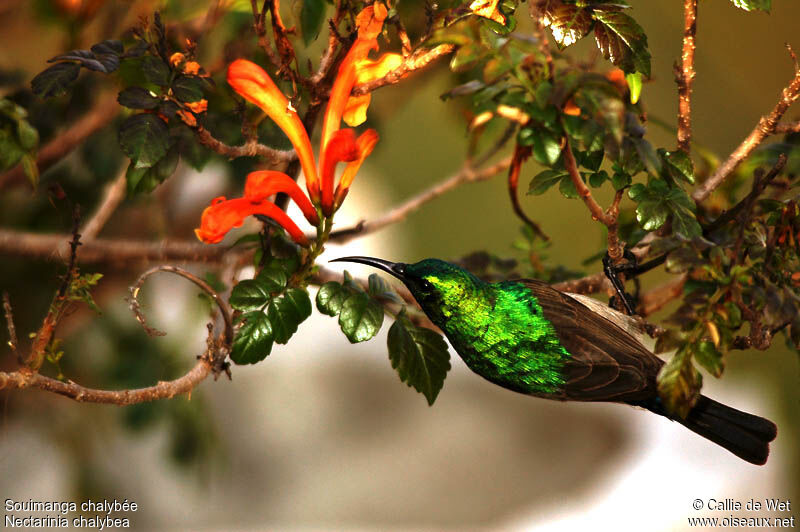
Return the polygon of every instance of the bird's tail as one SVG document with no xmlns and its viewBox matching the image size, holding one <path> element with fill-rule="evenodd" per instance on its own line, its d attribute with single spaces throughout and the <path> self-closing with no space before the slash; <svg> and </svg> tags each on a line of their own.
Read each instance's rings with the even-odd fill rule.
<svg viewBox="0 0 800 532">
<path fill-rule="evenodd" d="M 677 421 L 697 434 L 721 446 L 737 456 L 753 464 L 762 465 L 766 463 L 769 453 L 769 443 L 777 436 L 777 426 L 767 419 L 738 410 L 713 400 L 701 395 L 685 420 L 668 415 L 660 403 L 646 405 L 648 409 Z"/>
</svg>

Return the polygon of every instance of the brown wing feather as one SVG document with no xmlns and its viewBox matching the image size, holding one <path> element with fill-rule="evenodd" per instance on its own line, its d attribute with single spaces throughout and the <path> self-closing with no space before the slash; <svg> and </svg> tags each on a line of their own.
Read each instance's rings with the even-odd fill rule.
<svg viewBox="0 0 800 532">
<path fill-rule="evenodd" d="M 532 280 L 521 280 L 536 296 L 546 318 L 552 322 L 562 344 L 573 355 L 565 367 L 566 376 L 565 399 L 589 401 L 632 401 L 650 398 L 656 395 L 656 376 L 663 362 L 628 333 L 606 318 L 592 311 L 580 302 L 540 281 Z"/>
</svg>

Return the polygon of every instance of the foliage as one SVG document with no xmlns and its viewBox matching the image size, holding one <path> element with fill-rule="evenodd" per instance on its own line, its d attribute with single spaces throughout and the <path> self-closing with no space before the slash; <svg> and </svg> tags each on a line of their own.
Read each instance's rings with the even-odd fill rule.
<svg viewBox="0 0 800 532">
<path fill-rule="evenodd" d="M 483 162 L 512 142 L 516 153 L 530 153 L 532 162 L 524 169 L 528 195 L 558 194 L 568 199 L 587 202 L 600 190 L 614 196 L 616 204 L 592 213 L 610 237 L 581 266 L 596 265 L 605 252 L 639 250 L 640 259 L 655 259 L 673 279 L 684 280 L 656 350 L 674 353 L 659 377 L 659 392 L 668 410 L 685 417 L 702 387 L 701 368 L 717 378 L 723 374 L 728 353 L 735 349 L 766 349 L 778 333 L 800 349 L 800 216 L 796 176 L 800 170 L 800 134 L 791 133 L 754 151 L 710 203 L 691 196 L 720 162 L 697 145 L 692 152 L 653 144 L 645 92 L 652 70 L 646 30 L 635 20 L 636 12 L 625 0 L 506 0 L 478 6 L 453 0 L 427 4 L 425 10 L 399 10 L 396 4 L 303 0 L 292 7 L 289 27 L 264 4 L 232 3 L 219 22 L 228 25 L 228 39 L 207 71 L 199 62 L 206 35 L 195 35 L 180 16 L 155 14 L 124 35 L 56 55 L 30 82 L 30 91 L 0 99 L 0 172 L 19 165 L 35 188 L 39 178 L 36 160 L 40 137 L 51 141 L 60 126 L 28 113 L 34 95 L 64 109 L 104 84 L 114 86 L 121 115 L 114 125 L 120 156 L 126 157 L 127 195 L 147 197 L 184 163 L 200 171 L 213 156 L 239 178 L 247 177 L 244 194 L 234 199 L 216 198 L 204 213 L 201 240 L 215 243 L 253 214 L 263 223 L 261 233 L 245 235 L 228 250 L 253 256 L 254 276 L 236 281 L 226 299 L 223 287 L 211 287 L 233 310 L 229 359 L 236 364 L 256 364 L 293 338 L 313 311 L 309 286 L 320 285 L 315 298 L 317 312 L 337 319 L 340 330 L 352 344 L 374 339 L 389 315 L 388 355 L 401 380 L 434 404 L 450 366 L 446 340 L 378 274 L 361 281 L 345 272 L 342 280 L 331 280 L 316 262 L 333 233 L 335 215 L 358 167 L 377 142 L 378 132 L 339 128 L 339 113 L 348 122 L 370 103 L 363 85 L 398 82 L 428 55 L 446 48 L 452 85 L 441 97 L 468 117 L 469 164 L 477 146 L 496 145 Z M 520 238 L 510 243 L 522 256 L 510 260 L 479 251 L 461 258 L 458 263 L 489 281 L 530 276 L 556 284 L 587 274 L 551 260 L 548 243 L 527 219 Z M 63 295 L 67 301 L 82 301 L 99 312 L 91 293 L 102 274 L 79 274 L 75 268 Z M 315 231 L 306 234 L 285 214 L 287 202 L 278 193 L 291 196 Z M 584 65 L 571 56 L 574 43 L 593 38 L 597 59 Z M 59 340 L 51 337 L 41 354 L 59 369 L 68 358 Z M 126 359 L 123 364 L 136 378 L 117 381 L 126 385 L 163 377 Z M 169 416 L 193 433 L 203 428 L 192 412 L 175 409 Z M 770 11 L 771 0 L 730 0 L 745 11 Z M 317 151 L 308 144 L 319 116 L 326 125 Z M 404 52 L 369 58 L 366 53 L 376 47 Z M 235 56 L 240 69 L 236 75 L 222 73 Z M 294 183 L 302 166 L 308 195 Z M 334 190 L 336 162 L 347 163 Z M 153 411 L 142 409 L 128 415 L 146 419 Z M 173 447 L 192 444 L 176 435 Z M 518 28 L 534 26 L 534 36 Z M 508 186 L 515 198 L 517 183 Z"/>
</svg>

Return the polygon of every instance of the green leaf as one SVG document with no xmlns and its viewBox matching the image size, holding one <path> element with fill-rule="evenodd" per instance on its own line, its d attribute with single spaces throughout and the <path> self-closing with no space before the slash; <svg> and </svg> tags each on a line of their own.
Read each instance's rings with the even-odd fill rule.
<svg viewBox="0 0 800 532">
<path fill-rule="evenodd" d="M 611 178 L 612 185 L 616 191 L 621 190 L 628 186 L 630 186 L 632 181 L 632 177 L 628 174 L 623 172 L 615 172 Z"/>
<path fill-rule="evenodd" d="M 348 292 L 344 290 L 342 285 L 335 281 L 330 281 L 323 284 L 318 291 L 316 299 L 316 304 L 317 308 L 320 312 L 329 316 L 337 316 L 341 310 L 345 299 L 348 295 Z"/>
<path fill-rule="evenodd" d="M 401 380 L 414 388 L 425 396 L 429 404 L 432 405 L 443 385 L 446 375 L 450 368 L 450 357 L 446 343 L 442 336 L 431 330 L 415 326 L 402 311 L 390 328 L 387 341 L 390 360 L 393 368 L 396 369 Z"/>
<path fill-rule="evenodd" d="M 372 297 L 378 299 L 382 299 L 390 301 L 394 303 L 402 304 L 403 300 L 396 294 L 389 284 L 379 275 L 374 273 L 369 275 L 368 280 L 368 294 Z"/>
<path fill-rule="evenodd" d="M 681 150 L 670 152 L 660 147 L 658 154 L 665 164 L 663 166 L 669 176 L 676 180 L 682 180 L 690 184 L 694 184 L 695 182 L 693 163 L 689 155 Z"/>
<path fill-rule="evenodd" d="M 271 296 L 269 291 L 264 284 L 255 279 L 247 279 L 239 282 L 233 289 L 229 301 L 230 305 L 237 310 L 247 311 L 260 309 L 270 302 Z"/>
<path fill-rule="evenodd" d="M 80 65 L 66 61 L 65 63 L 58 63 L 48 68 L 34 77 L 31 81 L 31 88 L 34 94 L 43 98 L 48 98 L 61 95 L 65 93 L 67 88 L 77 79 L 80 69 Z"/>
<path fill-rule="evenodd" d="M 136 167 L 140 168 L 152 166 L 166 155 L 170 141 L 169 132 L 166 124 L 154 114 L 142 113 L 129 117 L 121 126 L 119 132 L 119 143 L 124 153 L 134 162 Z"/>
<path fill-rule="evenodd" d="M 696 219 L 694 212 L 695 204 L 684 190 L 677 187 L 671 189 L 665 198 L 669 209 L 673 215 L 673 232 L 690 239 L 698 237 L 702 234 L 702 229 Z"/>
<path fill-rule="evenodd" d="M 37 129 L 32 126 L 28 121 L 21 117 L 17 122 L 17 136 L 21 148 L 27 151 L 33 150 L 38 146 L 39 140 L 39 135 Z"/>
<path fill-rule="evenodd" d="M 261 286 L 264 291 L 268 293 L 274 293 L 282 291 L 286 287 L 288 280 L 286 272 L 281 266 L 279 262 L 271 261 L 267 266 L 262 269 L 257 276 L 256 280 Z"/>
<path fill-rule="evenodd" d="M 33 189 L 36 190 L 39 182 L 39 170 L 36 162 L 36 158 L 30 154 L 25 154 L 21 159 L 22 168 L 24 173 L 30 182 Z"/>
<path fill-rule="evenodd" d="M 771 0 L 731 0 L 734 6 L 738 7 L 747 11 L 751 11 L 758 10 L 768 12 L 771 10 Z"/>
<path fill-rule="evenodd" d="M 675 354 L 672 358 L 660 371 L 658 377 L 658 387 L 659 395 L 668 411 L 685 419 L 697 399 L 702 383 L 702 377 L 691 363 L 691 355 L 689 349 L 684 347 Z"/>
<path fill-rule="evenodd" d="M 196 102 L 203 99 L 203 87 L 204 83 L 200 77 L 194 76 L 178 76 L 173 82 L 171 86 L 172 92 L 179 101 L 186 103 Z"/>
<path fill-rule="evenodd" d="M 601 170 L 603 171 L 591 173 L 589 177 L 589 182 L 592 187 L 596 188 L 601 186 L 610 178 L 605 170 Z"/>
<path fill-rule="evenodd" d="M 565 175 L 561 180 L 559 187 L 559 191 L 565 198 L 573 199 L 578 197 L 578 193 L 575 185 L 572 179 L 569 175 Z"/>
<path fill-rule="evenodd" d="M 536 161 L 543 165 L 550 166 L 554 165 L 560 157 L 561 153 L 561 147 L 559 139 L 549 132 L 538 129 L 535 129 L 532 135 L 533 139 L 533 156 Z"/>
<path fill-rule="evenodd" d="M 141 64 L 141 71 L 147 81 L 155 85 L 163 87 L 169 85 L 169 83 L 171 72 L 169 67 L 160 57 L 149 55 L 143 58 Z"/>
<path fill-rule="evenodd" d="M 642 184 L 635 184 L 629 189 L 628 194 L 631 199 L 637 203 L 636 214 L 637 220 L 644 230 L 653 231 L 661 227 L 666 221 L 669 214 L 669 209 L 664 200 L 664 197 L 668 191 L 666 183 L 660 180 L 652 182 L 649 187 Z"/>
<path fill-rule="evenodd" d="M 382 306 L 363 292 L 351 293 L 344 301 L 339 316 L 339 322 L 341 329 L 352 344 L 368 340 L 375 336 L 383 323 L 384 315 Z"/>
<path fill-rule="evenodd" d="M 647 172 L 653 176 L 658 176 L 661 174 L 662 166 L 662 162 L 657 153 L 650 143 L 642 138 L 631 137 L 631 140 Z"/>
<path fill-rule="evenodd" d="M 160 99 L 153 93 L 147 89 L 134 86 L 126 88 L 120 92 L 117 99 L 120 104 L 131 109 L 155 109 L 160 104 Z"/>
<path fill-rule="evenodd" d="M 596 150 L 598 151 L 586 152 L 582 152 L 580 155 L 580 165 L 594 172 L 598 172 L 602 164 L 604 154 L 603 150 Z"/>
<path fill-rule="evenodd" d="M 312 308 L 308 293 L 303 289 L 293 288 L 286 291 L 284 295 L 279 297 L 273 298 L 268 308 L 267 314 L 273 327 L 274 337 L 274 341 L 280 344 L 286 344 L 291 337 L 297 330 L 300 323 L 310 316 Z"/>
<path fill-rule="evenodd" d="M 626 74 L 625 78 L 629 88 L 630 96 L 630 100 L 631 104 L 636 104 L 640 98 L 643 82 L 643 77 L 641 72 L 634 72 Z"/>
<path fill-rule="evenodd" d="M 162 183 L 173 174 L 180 159 L 179 151 L 174 148 L 168 151 L 166 155 L 151 167 L 137 167 L 134 161 L 131 162 L 126 173 L 126 177 L 128 188 L 128 193 L 131 197 L 136 194 L 148 193 L 153 191 L 158 185 Z"/>
<path fill-rule="evenodd" d="M 253 364 L 262 360 L 270 354 L 273 343 L 273 334 L 271 322 L 264 313 L 259 311 L 244 313 L 240 319 L 244 322 L 235 335 L 230 358 L 237 364 Z"/>
<path fill-rule="evenodd" d="M 304 44 L 307 46 L 312 42 L 317 39 L 325 19 L 326 9 L 326 4 L 324 0 L 303 0 L 300 16 L 300 23 Z"/>
<path fill-rule="evenodd" d="M 614 9 L 604 9 L 599 7 L 594 10 L 594 17 L 597 23 L 594 29 L 597 45 L 604 57 L 627 73 L 640 72 L 649 78 L 651 69 L 650 64 L 651 55 L 648 50 L 646 36 L 642 28 L 628 15 Z"/>
<path fill-rule="evenodd" d="M 17 165 L 26 152 L 21 147 L 16 136 L 2 128 L 0 128 L 0 170 L 3 170 L 11 168 Z"/>
<path fill-rule="evenodd" d="M 717 350 L 713 342 L 704 340 L 695 345 L 694 356 L 698 363 L 710 373 L 716 377 L 720 377 L 723 373 L 724 365 L 723 355 Z"/>
<path fill-rule="evenodd" d="M 568 175 L 564 171 L 548 169 L 541 172 L 534 177 L 530 183 L 528 193 L 530 195 L 541 195 L 561 180 L 564 176 Z"/>
</svg>

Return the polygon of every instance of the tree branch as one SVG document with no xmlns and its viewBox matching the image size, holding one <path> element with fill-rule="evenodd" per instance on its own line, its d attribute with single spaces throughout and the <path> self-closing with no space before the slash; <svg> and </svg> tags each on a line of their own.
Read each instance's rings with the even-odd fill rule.
<svg viewBox="0 0 800 532">
<path fill-rule="evenodd" d="M 678 148 L 688 154 L 690 150 L 692 132 L 691 127 L 691 98 L 692 84 L 696 74 L 694 67 L 694 63 L 697 10 L 697 0 L 684 0 L 684 27 L 683 44 L 680 68 L 675 64 L 676 81 L 678 86 L 679 103 L 677 140 Z"/>
<path fill-rule="evenodd" d="M 123 200 L 126 192 L 126 168 L 125 165 L 115 180 L 106 186 L 104 192 L 102 201 L 95 212 L 83 227 L 81 233 L 84 243 L 95 238 L 99 233 L 113 214 L 116 209 Z"/>
<path fill-rule="evenodd" d="M 15 389 L 37 388 L 41 390 L 55 393 L 82 402 L 113 404 L 122 406 L 170 398 L 183 394 L 188 394 L 213 371 L 211 364 L 206 358 L 201 358 L 190 371 L 180 378 L 170 381 L 163 381 L 153 386 L 137 389 L 116 391 L 87 388 L 73 382 L 64 382 L 44 376 L 40 374 L 22 370 L 14 372 L 0 372 L 0 389 L 8 388 Z"/>
<path fill-rule="evenodd" d="M 683 293 L 683 288 L 688 278 L 687 274 L 682 274 L 642 294 L 639 300 L 639 315 L 646 317 L 656 312 L 678 297 Z"/>
<path fill-rule="evenodd" d="M 22 364 L 23 360 L 18 350 L 18 342 L 11 304 L 10 305 L 10 300 L 7 292 L 3 292 L 3 307 L 9 335 L 8 345 L 17 358 L 18 362 Z"/>
<path fill-rule="evenodd" d="M 165 262 L 169 261 L 208 263 L 221 261 L 224 255 L 232 253 L 240 253 L 244 251 L 233 251 L 227 246 L 211 246 L 196 242 L 167 240 L 158 242 L 129 240 L 96 239 L 86 242 L 81 246 L 80 263 L 108 262 L 117 263 Z M 69 252 L 69 235 L 59 234 L 42 234 L 0 229 L 0 254 L 29 257 L 50 260 L 67 260 Z"/>
<path fill-rule="evenodd" d="M 149 333 L 153 330 L 146 325 L 137 298 L 140 288 L 148 277 L 159 272 L 175 273 L 189 280 L 198 286 L 216 302 L 223 318 L 224 326 L 224 334 L 218 339 L 214 337 L 212 324 L 208 325 L 207 349 L 192 369 L 180 378 L 170 381 L 162 381 L 153 386 L 139 389 L 114 391 L 87 388 L 73 382 L 64 382 L 38 374 L 34 368 L 24 367 L 14 372 L 0 372 L 0 389 L 8 388 L 17 389 L 35 388 L 54 393 L 82 402 L 114 404 L 122 406 L 174 397 L 181 394 L 189 393 L 212 372 L 216 375 L 223 371 L 230 375 L 226 361 L 234 335 L 230 308 L 217 292 L 204 281 L 189 272 L 173 266 L 160 266 L 143 273 L 131 288 L 132 299 L 131 306 L 138 320 Z"/>
<path fill-rule="evenodd" d="M 512 207 L 516 215 L 540 237 L 545 241 L 549 241 L 549 237 L 542 231 L 538 224 L 528 217 L 522 208 L 519 201 L 517 189 L 522 163 L 531 155 L 531 148 L 517 145 L 512 160 L 508 178 L 508 188 Z"/>
<path fill-rule="evenodd" d="M 153 331 L 147 324 L 138 301 L 138 295 L 140 290 L 147 278 L 156 273 L 163 272 L 172 273 L 180 276 L 190 281 L 199 287 L 210 297 L 214 300 L 221 312 L 224 324 L 224 336 L 226 345 L 230 345 L 233 341 L 234 336 L 231 310 L 227 303 L 220 297 L 219 293 L 203 280 L 191 273 L 187 271 L 177 267 L 169 265 L 163 265 L 152 268 L 141 275 L 136 282 L 130 289 L 131 295 L 131 308 L 137 319 L 149 333 Z"/>
<path fill-rule="evenodd" d="M 692 194 L 693 199 L 698 203 L 704 200 L 726 179 L 731 175 L 741 162 L 747 158 L 761 143 L 766 137 L 775 133 L 781 118 L 788 109 L 800 96 L 800 69 L 796 69 L 794 78 L 788 86 L 783 89 L 781 97 L 769 115 L 761 117 L 757 125 L 745 139 L 719 168 L 698 188 Z"/>
<path fill-rule="evenodd" d="M 460 171 L 445 180 L 415 196 L 381 216 L 372 220 L 362 220 L 352 227 L 335 231 L 330 236 L 329 241 L 341 243 L 349 241 L 353 238 L 377 231 L 387 226 L 404 220 L 410 213 L 415 211 L 428 202 L 465 183 L 472 183 L 487 180 L 509 168 L 512 158 L 510 156 L 482 170 L 477 170 L 468 164 L 464 165 Z"/>
<path fill-rule="evenodd" d="M 94 107 L 66 129 L 61 132 L 39 150 L 36 163 L 41 174 L 69 154 L 89 136 L 106 126 L 116 117 L 119 106 L 116 100 L 116 95 L 111 94 L 100 98 Z M 0 176 L 0 189 L 22 183 L 27 181 L 22 166 L 19 165 Z"/>
<path fill-rule="evenodd" d="M 565 281 L 553 284 L 552 287 L 560 291 L 585 295 L 597 293 L 603 291 L 607 291 L 614 290 L 608 278 L 602 271 L 579 279 Z"/>
<path fill-rule="evenodd" d="M 800 132 L 800 121 L 796 121 L 794 122 L 777 124 L 775 128 L 775 134 L 781 134 L 796 133 Z"/>
<path fill-rule="evenodd" d="M 224 143 L 215 138 L 208 130 L 199 125 L 194 130 L 198 141 L 204 146 L 218 154 L 229 158 L 248 157 L 259 156 L 265 158 L 271 165 L 276 166 L 282 164 L 286 164 L 298 158 L 294 150 L 278 150 L 256 142 L 248 142 L 240 146 L 231 146 Z"/>
<path fill-rule="evenodd" d="M 443 44 L 430 49 L 419 49 L 404 59 L 401 65 L 397 68 L 383 77 L 354 87 L 351 94 L 354 96 L 364 95 L 386 85 L 395 84 L 412 72 L 419 70 L 427 66 L 434 61 L 450 53 L 454 50 L 454 45 L 448 44 Z"/>
</svg>

